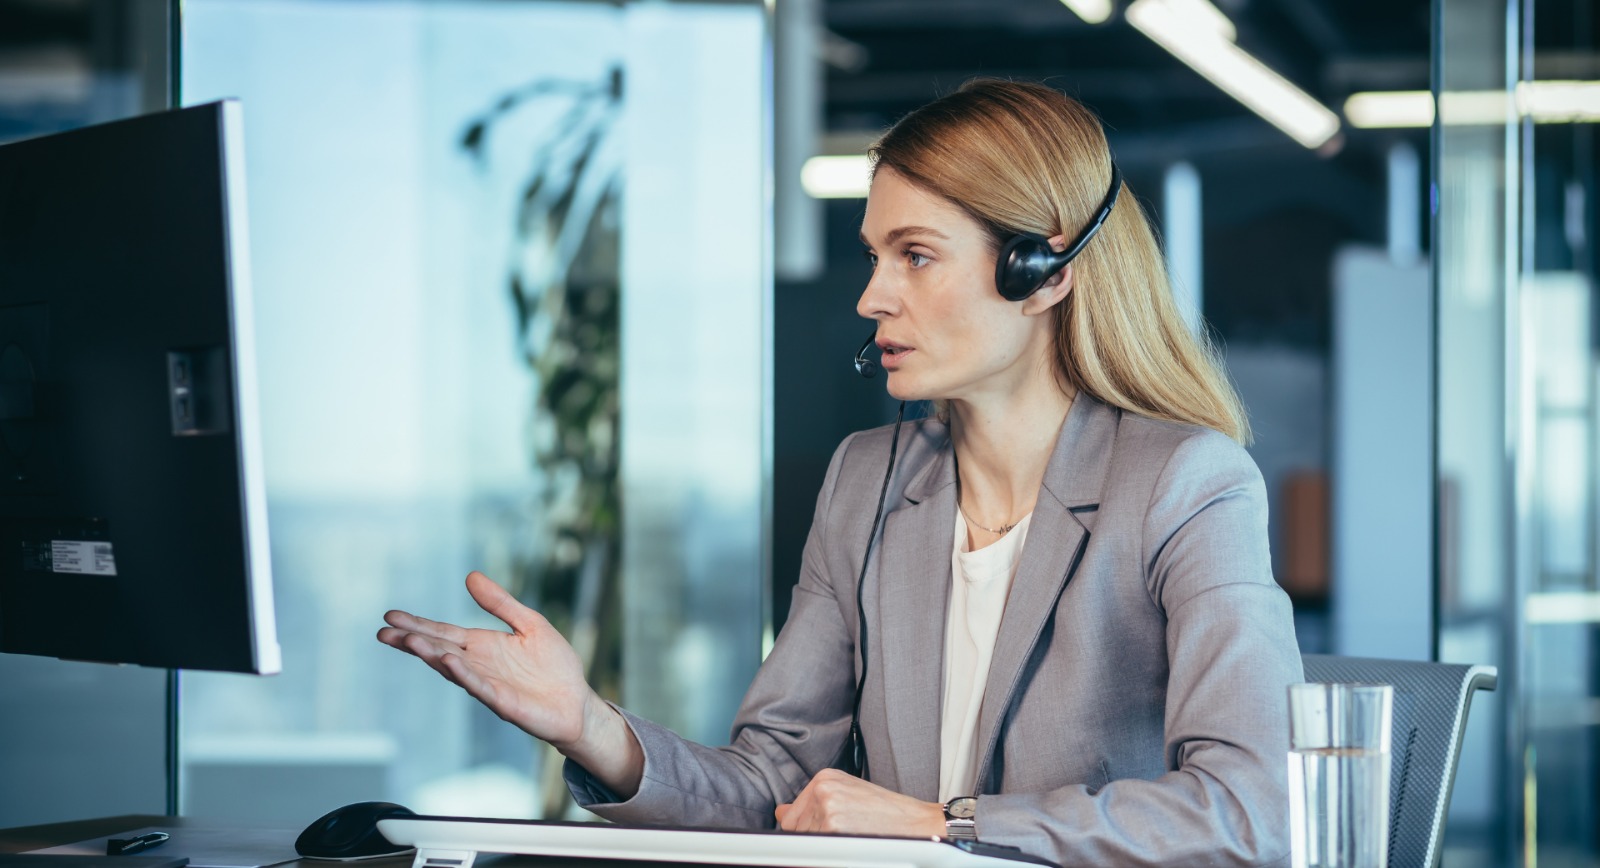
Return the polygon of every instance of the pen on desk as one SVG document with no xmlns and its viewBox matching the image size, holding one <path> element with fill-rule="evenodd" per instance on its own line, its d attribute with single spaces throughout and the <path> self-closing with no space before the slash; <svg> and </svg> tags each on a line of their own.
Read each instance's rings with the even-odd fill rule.
<svg viewBox="0 0 1600 868">
<path fill-rule="evenodd" d="M 164 832 L 154 832 L 128 838 L 112 838 L 108 840 L 106 849 L 107 855 L 129 855 L 138 853 L 160 845 L 169 839 L 169 834 Z"/>
</svg>

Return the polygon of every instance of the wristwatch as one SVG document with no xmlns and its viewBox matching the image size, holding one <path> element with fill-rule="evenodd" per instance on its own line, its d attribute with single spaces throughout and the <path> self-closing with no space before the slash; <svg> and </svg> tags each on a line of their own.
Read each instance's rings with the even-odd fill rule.
<svg viewBox="0 0 1600 868">
<path fill-rule="evenodd" d="M 946 832 L 946 837 L 951 840 L 977 840 L 975 816 L 977 804 L 977 798 L 973 796 L 963 796 L 951 799 L 944 805 Z"/>
</svg>

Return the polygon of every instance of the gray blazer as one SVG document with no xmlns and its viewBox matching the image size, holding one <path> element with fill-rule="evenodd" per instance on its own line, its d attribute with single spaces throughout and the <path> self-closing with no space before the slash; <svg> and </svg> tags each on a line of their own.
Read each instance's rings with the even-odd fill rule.
<svg viewBox="0 0 1600 868">
<path fill-rule="evenodd" d="M 1072 405 L 1047 469 L 999 631 L 979 720 L 978 836 L 1069 865 L 1275 865 L 1288 863 L 1286 685 L 1303 679 L 1288 600 L 1270 574 L 1265 493 L 1259 471 L 1240 445 L 1210 429 L 1150 420 L 1080 395 Z M 727 747 L 705 748 L 624 711 L 645 752 L 643 780 L 636 796 L 622 803 L 574 763 L 565 769 L 569 788 L 584 807 L 618 822 L 771 828 L 775 805 L 791 800 L 815 773 L 836 760 L 848 728 L 859 665 L 855 585 L 887 462 L 890 432 L 884 428 L 852 435 L 837 449 L 822 487 L 788 620 L 744 700 Z M 943 645 L 957 504 L 953 455 L 946 426 L 923 419 L 905 425 L 880 537 L 864 580 L 869 666 L 860 720 L 874 783 L 925 800 L 936 800 L 939 769 Z"/>
</svg>

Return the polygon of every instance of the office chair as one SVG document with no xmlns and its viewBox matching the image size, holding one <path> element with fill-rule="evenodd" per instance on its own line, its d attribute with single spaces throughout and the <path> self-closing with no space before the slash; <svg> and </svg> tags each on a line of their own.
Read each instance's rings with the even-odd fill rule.
<svg viewBox="0 0 1600 868">
<path fill-rule="evenodd" d="M 1495 666 L 1454 664 L 1317 655 L 1302 655 L 1307 682 L 1348 682 L 1390 684 L 1394 690 L 1391 742 L 1391 793 L 1388 865 L 1392 868 L 1433 868 L 1439 864 L 1444 825 L 1472 694 L 1477 690 L 1494 690 L 1498 674 Z"/>
</svg>

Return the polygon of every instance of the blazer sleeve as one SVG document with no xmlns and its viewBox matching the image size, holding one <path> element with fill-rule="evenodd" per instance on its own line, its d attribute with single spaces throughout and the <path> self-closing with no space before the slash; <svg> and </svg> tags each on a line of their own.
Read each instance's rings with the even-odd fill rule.
<svg viewBox="0 0 1600 868">
<path fill-rule="evenodd" d="M 577 763 L 566 761 L 563 775 L 578 805 L 616 822 L 716 827 L 773 828 L 775 806 L 792 800 L 815 773 L 835 762 L 847 735 L 854 697 L 855 657 L 854 623 L 845 621 L 846 612 L 854 616 L 853 576 L 831 576 L 828 569 L 828 519 L 853 434 L 836 449 L 820 492 L 788 618 L 772 650 L 760 668 L 735 717 L 729 746 L 713 748 L 700 745 L 626 711 L 622 714 L 643 748 L 644 766 L 640 789 L 631 799 L 620 801 Z"/>
<path fill-rule="evenodd" d="M 1208 432 L 1187 437 L 1174 450 L 1155 483 L 1143 522 L 1141 567 L 1152 602 L 1164 616 L 1169 674 L 1164 717 L 1165 774 L 1154 780 L 1117 779 L 1096 790 L 1080 784 L 1043 792 L 979 796 L 976 827 L 980 838 L 1018 846 L 1069 866 L 1274 865 L 1288 864 L 1286 685 L 1303 680 L 1289 602 L 1272 577 L 1267 536 L 1265 491 L 1258 469 L 1241 447 L 1219 434 Z"/>
</svg>

